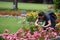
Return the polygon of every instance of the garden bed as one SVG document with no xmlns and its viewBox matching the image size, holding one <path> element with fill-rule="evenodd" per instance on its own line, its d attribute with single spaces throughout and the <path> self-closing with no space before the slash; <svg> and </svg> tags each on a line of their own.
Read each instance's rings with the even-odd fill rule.
<svg viewBox="0 0 60 40">
<path fill-rule="evenodd" d="M 9 15 L 16 16 L 20 16 L 22 14 L 20 12 L 10 11 L 0 11 L 0 15 Z"/>
<path fill-rule="evenodd" d="M 1 28 L 3 27 L 4 24 L 4 27 L 6 27 L 7 29 L 10 29 L 10 32 L 9 33 L 12 31 L 12 33 L 11 34 L 13 34 L 14 31 L 14 34 L 15 34 L 18 29 L 22 27 L 24 32 L 23 33 L 25 33 L 25 31 L 27 31 L 29 30 L 33 32 L 33 31 L 31 27 L 34 27 L 34 20 L 30 20 L 36 18 L 38 12 L 33 12 L 33 11 L 30 12 L 30 11 L 26 13 L 26 17 L 24 18 L 23 17 L 20 19 L 20 18 L 16 18 L 14 16 L 18 16 L 17 14 L 19 14 L 19 16 L 21 16 L 20 12 L 15 12 L 15 11 L 0 11 L 0 15 L 3 15 L 1 19 L 1 16 L 0 16 L 0 22 L 2 27 Z M 57 28 L 58 30 L 57 31 L 59 33 L 60 32 L 60 29 L 59 28 L 60 28 L 60 24 L 58 24 L 58 23 L 60 23 L 60 14 L 59 13 L 57 15 L 58 16 L 58 19 L 56 21 L 57 22 Z M 4 15 L 12 15 L 13 17 L 11 19 L 9 17 L 6 17 L 6 20 L 5 17 L 3 18 Z M 40 37 L 37 38 L 43 40 L 44 37 L 41 36 L 41 38 Z M 6 35 L 3 33 L 3 35 Z M 48 36 L 48 35 L 45 35 L 45 36 Z M 14 25 L 15 27 L 12 26 Z M 31 16 L 31 14 L 33 15 Z M 15 28 L 15 27 L 17 27 L 17 28 Z M 30 30 L 29 28 L 31 28 Z M 29 17 L 29 18 L 26 18 Z M 16 20 L 16 23 L 15 23 Z M 15 26 L 18 25 L 18 26 Z M 9 21 L 11 21 L 9 22 Z M 13 23 L 13 25 L 12 24 Z M 19 26 L 21 26 L 19 27 Z M 25 27 L 27 27 L 25 28 Z M 14 28 L 14 30 L 13 29 Z M 15 29 L 17 29 L 15 30 Z M 9 34 L 9 35 L 11 35 Z M 54 34 L 54 35 L 56 35 Z M 38 35 L 38 36 L 40 36 Z M 4 37 L 2 36 L 2 37 Z M 28 20 L 27 19 L 28 19 Z M 14 22 L 13 21 L 14 21 Z M 11 25 L 10 24 L 11 24 Z M 14 24 L 15 24 L 15 25 Z M 7 26 L 6 26 L 7 25 Z M 9 27 L 8 27 L 9 26 Z M 10 26 L 11 26 L 11 27 Z M 3 29 L 4 30 L 4 29 Z M 35 31 L 34 31 L 35 32 Z M 38 32 L 39 33 L 39 32 Z M 41 34 L 42 35 L 42 34 Z M 13 35 L 14 36 L 14 35 Z M 16 36 L 15 36 L 16 37 Z M 13 37 L 12 37 L 13 38 Z M 4 38 L 5 39 L 5 38 Z M 27 38 L 26 38 L 27 39 Z M 37 40 L 37 39 L 36 40 Z"/>
</svg>

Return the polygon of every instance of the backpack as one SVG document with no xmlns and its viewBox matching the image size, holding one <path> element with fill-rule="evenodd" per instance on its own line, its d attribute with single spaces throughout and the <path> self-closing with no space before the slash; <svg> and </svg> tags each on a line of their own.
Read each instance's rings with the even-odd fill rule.
<svg viewBox="0 0 60 40">
<path fill-rule="evenodd" d="M 47 14 L 51 16 L 55 21 L 57 18 L 56 14 L 54 13 L 54 9 L 47 9 L 45 14 Z"/>
<path fill-rule="evenodd" d="M 57 18 L 57 17 L 55 13 L 54 12 L 50 12 L 49 14 L 55 21 Z"/>
</svg>

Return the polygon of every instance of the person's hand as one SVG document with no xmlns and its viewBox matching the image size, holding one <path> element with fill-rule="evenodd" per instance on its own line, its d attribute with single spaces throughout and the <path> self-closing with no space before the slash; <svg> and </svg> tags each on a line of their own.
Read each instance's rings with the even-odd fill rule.
<svg viewBox="0 0 60 40">
<path fill-rule="evenodd" d="M 44 27 L 44 25 L 41 25 L 41 27 Z"/>
<path fill-rule="evenodd" d="M 48 26 L 43 26 L 46 27 Z"/>
<path fill-rule="evenodd" d="M 36 22 L 35 27 L 38 27 L 38 24 Z"/>
<path fill-rule="evenodd" d="M 41 27 L 48 27 L 43 25 L 42 25 Z"/>
<path fill-rule="evenodd" d="M 37 22 L 36 24 L 35 22 L 35 26 L 38 26 Z"/>
</svg>

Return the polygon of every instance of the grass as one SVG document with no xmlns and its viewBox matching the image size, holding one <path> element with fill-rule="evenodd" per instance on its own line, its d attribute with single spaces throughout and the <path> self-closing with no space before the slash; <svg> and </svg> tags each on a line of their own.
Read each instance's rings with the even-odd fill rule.
<svg viewBox="0 0 60 40">
<path fill-rule="evenodd" d="M 29 24 L 25 19 L 25 17 L 19 17 L 7 16 L 0 16 L 0 33 L 3 33 L 5 29 L 8 29 L 9 31 L 9 33 L 14 33 L 15 32 L 22 27 L 27 27 L 28 28 L 34 25 Z"/>
<path fill-rule="evenodd" d="M 0 33 L 4 33 L 2 32 L 6 29 L 10 30 L 9 31 L 9 33 L 13 33 L 17 31 L 17 30 L 23 26 L 26 27 L 30 27 L 34 25 L 27 23 L 27 20 L 26 22 L 25 17 L 19 17 L 7 16 L 0 16 Z M 4 39 L 0 37 L 0 40 L 4 40 Z M 41 37 L 41 40 L 43 40 L 43 37 Z M 24 20 L 25 20 L 25 21 L 24 22 Z"/>
<path fill-rule="evenodd" d="M 9 33 L 13 33 L 17 31 L 20 27 L 18 24 L 18 19 L 14 17 L 8 17 L 0 16 L 0 33 L 4 33 L 2 32 L 6 29 L 10 30 L 9 31 Z"/>
<path fill-rule="evenodd" d="M 29 10 L 38 10 L 45 9 L 50 5 L 52 4 L 40 4 L 28 3 L 18 3 L 18 9 L 22 10 L 20 9 Z M 4 10 L 8 9 L 8 10 L 12 9 L 13 5 L 13 2 L 1 2 L 0 0 L 0 10 L 2 10 L 6 9 Z"/>
</svg>

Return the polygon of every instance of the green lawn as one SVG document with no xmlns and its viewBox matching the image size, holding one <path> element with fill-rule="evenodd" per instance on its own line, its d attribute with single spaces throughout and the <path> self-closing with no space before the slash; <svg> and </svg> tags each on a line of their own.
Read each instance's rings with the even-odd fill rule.
<svg viewBox="0 0 60 40">
<path fill-rule="evenodd" d="M 6 29 L 10 30 L 9 31 L 9 33 L 13 33 L 17 31 L 20 27 L 18 24 L 18 19 L 15 17 L 8 17 L 0 16 L 0 33 L 1 33 Z"/>
<path fill-rule="evenodd" d="M 38 10 L 45 9 L 51 4 L 40 4 L 28 3 L 18 3 L 18 9 L 30 10 Z M 12 9 L 13 3 L 11 2 L 1 2 L 0 0 L 0 10 L 3 9 Z"/>
<path fill-rule="evenodd" d="M 10 30 L 9 31 L 9 33 L 13 33 L 17 31 L 19 29 L 24 26 L 25 27 L 30 27 L 31 23 L 30 25 L 25 19 L 27 18 L 23 17 L 19 17 L 7 16 L 9 17 L 5 16 L 0 16 L 0 33 L 4 33 L 2 32 L 6 29 Z"/>
</svg>

